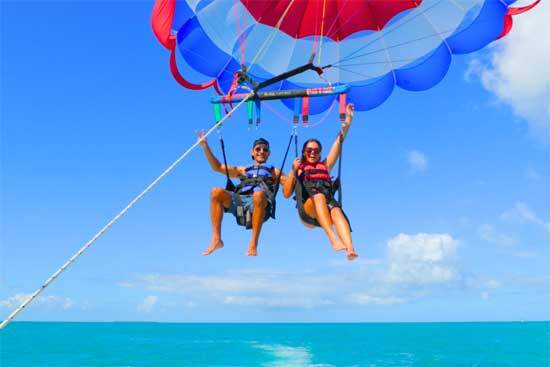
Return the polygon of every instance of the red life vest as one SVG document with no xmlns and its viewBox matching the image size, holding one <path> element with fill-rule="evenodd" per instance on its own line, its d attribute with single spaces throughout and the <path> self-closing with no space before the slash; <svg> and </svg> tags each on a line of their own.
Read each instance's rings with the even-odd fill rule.
<svg viewBox="0 0 550 367">
<path fill-rule="evenodd" d="M 331 179 L 330 173 L 327 166 L 325 162 L 319 162 L 315 164 L 305 163 L 301 163 L 299 167 L 301 171 L 300 178 L 302 181 L 313 180 L 323 180 L 330 181 Z"/>
</svg>

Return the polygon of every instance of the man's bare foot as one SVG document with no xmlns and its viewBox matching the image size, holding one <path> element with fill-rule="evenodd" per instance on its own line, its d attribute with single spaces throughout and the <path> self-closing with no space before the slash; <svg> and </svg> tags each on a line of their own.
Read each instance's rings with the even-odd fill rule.
<svg viewBox="0 0 550 367">
<path fill-rule="evenodd" d="M 346 253 L 347 259 L 351 261 L 357 258 L 358 256 L 358 255 L 353 248 L 349 248 L 351 249 L 347 249 Z"/>
<path fill-rule="evenodd" d="M 203 253 L 204 256 L 207 256 L 211 254 L 215 251 L 224 247 L 224 244 L 222 240 L 221 239 L 219 240 L 213 240 L 211 243 Z"/>
<path fill-rule="evenodd" d="M 250 245 L 247 251 L 247 256 L 257 256 L 257 246 L 253 245 Z"/>
</svg>

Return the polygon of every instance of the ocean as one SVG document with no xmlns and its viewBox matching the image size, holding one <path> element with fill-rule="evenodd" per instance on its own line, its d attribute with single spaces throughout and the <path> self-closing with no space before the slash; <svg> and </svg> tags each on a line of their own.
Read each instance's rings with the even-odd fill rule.
<svg viewBox="0 0 550 367">
<path fill-rule="evenodd" d="M 90 323 L 14 322 L 0 333 L 0 367 L 16 367 L 137 366 L 291 366 L 357 366 L 376 367 L 380 366 L 465 367 L 550 367 L 550 322 L 435 323 L 294 323 L 258 324 L 180 323 Z"/>
</svg>

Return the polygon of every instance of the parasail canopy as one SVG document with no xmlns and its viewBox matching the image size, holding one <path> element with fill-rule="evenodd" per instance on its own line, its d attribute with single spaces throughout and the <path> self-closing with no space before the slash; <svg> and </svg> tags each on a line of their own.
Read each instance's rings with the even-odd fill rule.
<svg viewBox="0 0 550 367">
<path fill-rule="evenodd" d="M 511 17 L 534 7 L 510 8 L 514 0 L 258 0 L 157 0 L 152 16 L 153 29 L 160 42 L 172 51 L 171 70 L 179 83 L 190 89 L 213 88 L 224 95 L 233 90 L 236 72 L 246 70 L 251 79 L 261 82 L 305 64 L 314 55 L 313 64 L 324 69 L 322 74 L 311 71 L 300 73 L 271 85 L 266 89 L 280 91 L 343 85 L 349 86 L 348 101 L 354 103 L 357 110 L 369 110 L 382 104 L 396 87 L 412 91 L 428 90 L 442 80 L 449 68 L 453 55 L 473 52 L 506 35 L 512 27 Z M 337 97 L 330 94 L 311 101 L 311 113 L 318 113 L 327 109 Z M 180 70 L 193 69 L 195 81 L 190 82 Z M 282 101 L 290 108 L 294 108 L 292 100 Z"/>
</svg>

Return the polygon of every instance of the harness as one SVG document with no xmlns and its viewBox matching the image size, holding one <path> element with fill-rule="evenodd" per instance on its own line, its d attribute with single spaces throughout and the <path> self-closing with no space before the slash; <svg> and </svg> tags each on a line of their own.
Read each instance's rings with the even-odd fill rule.
<svg viewBox="0 0 550 367">
<path fill-rule="evenodd" d="M 319 162 L 314 165 L 307 163 L 302 163 L 299 168 L 302 172 L 299 176 L 295 186 L 295 197 L 298 213 L 303 222 L 315 226 L 320 227 L 320 223 L 316 219 L 309 216 L 304 209 L 304 204 L 312 192 L 320 192 L 326 195 L 327 200 L 327 204 L 330 210 L 336 207 L 342 208 L 341 172 L 342 150 L 343 137 L 340 134 L 340 156 L 338 162 L 338 175 L 336 179 L 332 180 L 327 166 L 325 162 Z M 343 215 L 350 225 L 351 231 L 351 224 L 344 211 L 342 210 Z M 336 192 L 338 192 L 338 199 L 333 198 Z M 298 152 L 296 143 L 296 157 Z"/>
<path fill-rule="evenodd" d="M 268 204 L 266 208 L 271 218 L 275 219 L 276 205 L 276 197 L 279 187 L 281 174 L 289 152 L 293 136 L 291 135 L 280 169 L 280 173 L 277 177 L 273 177 L 273 166 L 266 166 L 262 165 L 254 166 L 250 166 L 245 169 L 245 175 L 241 178 L 241 182 L 236 187 L 229 176 L 224 140 L 220 135 L 220 143 L 225 167 L 226 179 L 226 185 L 225 190 L 236 194 L 235 198 L 237 206 L 237 213 L 236 218 L 237 224 L 243 226 L 247 229 L 251 229 L 252 225 L 252 213 L 244 208 L 242 201 L 241 195 L 252 195 L 254 191 L 258 188 L 266 194 Z"/>
<path fill-rule="evenodd" d="M 267 205 L 266 210 L 271 218 L 275 219 L 275 182 L 272 174 L 273 166 L 258 165 L 258 166 L 253 165 L 245 168 L 245 175 L 240 178 L 240 183 L 232 189 L 226 187 L 227 190 L 237 194 L 234 196 L 237 208 L 236 218 L 237 224 L 242 226 L 250 230 L 252 226 L 252 212 L 243 206 L 242 196 L 251 196 L 255 192 L 262 191 L 266 194 L 267 200 Z"/>
</svg>

